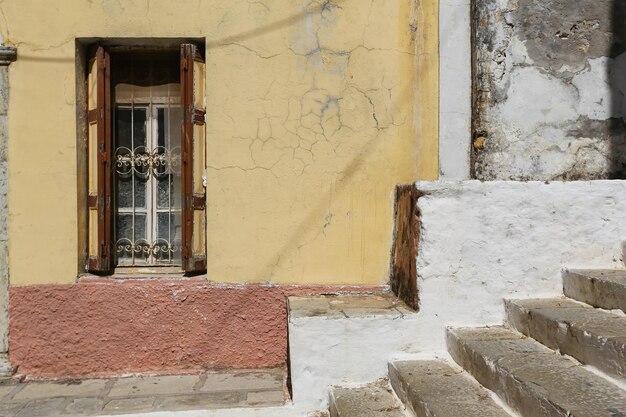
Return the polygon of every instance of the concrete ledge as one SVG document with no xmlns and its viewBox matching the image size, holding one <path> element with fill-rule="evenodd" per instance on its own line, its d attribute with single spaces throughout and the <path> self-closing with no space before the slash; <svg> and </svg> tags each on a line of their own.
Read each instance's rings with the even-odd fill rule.
<svg viewBox="0 0 626 417">
<path fill-rule="evenodd" d="M 303 306 L 307 302 L 301 298 L 290 298 L 289 303 L 294 307 L 289 316 L 289 339 L 290 367 L 294 404 L 313 410 L 327 408 L 329 387 L 340 385 L 366 384 L 387 376 L 387 363 L 398 355 L 420 352 L 414 334 L 419 323 L 418 314 L 402 312 L 395 308 L 381 309 L 379 296 L 375 295 L 371 301 L 351 297 L 342 299 L 347 302 L 338 310 L 328 308 L 328 300 L 317 297 L 311 297 L 309 307 Z"/>
<path fill-rule="evenodd" d="M 401 318 L 405 315 L 414 313 L 404 303 L 394 296 L 390 294 L 371 294 L 367 295 L 327 295 L 300 297 L 294 296 L 288 298 L 290 318 L 323 317 L 330 319 L 333 318 L 358 318 L 383 315 L 397 318 Z"/>
</svg>

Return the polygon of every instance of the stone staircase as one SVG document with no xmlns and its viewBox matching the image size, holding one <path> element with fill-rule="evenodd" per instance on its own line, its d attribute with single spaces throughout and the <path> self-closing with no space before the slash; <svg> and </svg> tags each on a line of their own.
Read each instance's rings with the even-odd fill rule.
<svg viewBox="0 0 626 417">
<path fill-rule="evenodd" d="M 565 297 L 547 299 L 505 300 L 507 322 L 505 326 L 462 328 L 448 328 L 447 345 L 450 356 L 457 363 L 448 363 L 442 360 L 395 361 L 388 364 L 388 382 L 382 381 L 356 388 L 334 388 L 330 394 L 330 417 L 398 417 L 403 416 L 432 417 L 502 417 L 506 416 L 541 417 L 626 417 L 626 293 L 626 270 L 573 270 L 563 272 Z"/>
</svg>

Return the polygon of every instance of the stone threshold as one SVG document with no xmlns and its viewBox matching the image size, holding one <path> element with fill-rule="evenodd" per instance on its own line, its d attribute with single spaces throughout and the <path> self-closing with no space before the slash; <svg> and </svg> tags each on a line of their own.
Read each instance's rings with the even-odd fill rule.
<svg viewBox="0 0 626 417">
<path fill-rule="evenodd" d="M 284 368 L 258 370 L 242 370 L 222 372 L 209 372 L 191 375 L 148 376 L 117 377 L 105 379 L 93 379 L 58 381 L 36 381 L 20 382 L 14 379 L 0 380 L 0 417 L 64 416 L 92 416 L 139 413 L 163 411 L 171 412 L 189 410 L 206 410 L 230 408 L 244 408 L 277 407 L 283 406 L 288 398 L 286 387 L 286 372 Z"/>
<path fill-rule="evenodd" d="M 289 312 L 290 318 L 320 317 L 341 319 L 348 318 L 358 318 L 383 315 L 386 316 L 397 316 L 398 318 L 417 313 L 392 294 L 388 293 L 379 293 L 377 294 L 337 295 L 331 294 L 301 297 L 297 296 L 289 297 Z"/>
</svg>

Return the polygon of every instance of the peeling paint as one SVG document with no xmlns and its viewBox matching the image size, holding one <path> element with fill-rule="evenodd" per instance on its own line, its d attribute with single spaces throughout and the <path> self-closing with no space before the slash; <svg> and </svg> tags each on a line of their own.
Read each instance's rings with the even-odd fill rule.
<svg viewBox="0 0 626 417">
<path fill-rule="evenodd" d="M 618 0 L 580 1 L 575 8 L 565 0 L 491 0 L 476 3 L 473 16 L 475 44 L 474 57 L 474 133 L 473 162 L 474 177 L 485 180 L 502 179 L 527 180 L 626 178 L 626 108 L 624 101 L 626 78 L 626 30 L 623 23 L 626 12 L 626 4 Z"/>
</svg>

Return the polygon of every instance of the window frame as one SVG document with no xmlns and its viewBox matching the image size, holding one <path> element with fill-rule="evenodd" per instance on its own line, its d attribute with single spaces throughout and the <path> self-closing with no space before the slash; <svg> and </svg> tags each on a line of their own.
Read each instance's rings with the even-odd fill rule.
<svg viewBox="0 0 626 417">
<path fill-rule="evenodd" d="M 143 41 L 122 39 L 93 40 L 77 39 L 76 48 L 77 139 L 78 149 L 77 165 L 79 172 L 77 183 L 78 187 L 78 240 L 79 244 L 78 253 L 79 277 L 91 274 L 126 278 L 130 275 L 146 274 L 146 267 L 117 267 L 113 262 L 113 233 L 111 200 L 112 196 L 112 112 L 110 68 L 116 63 L 110 57 L 111 52 L 162 52 L 177 47 L 181 49 L 181 104 L 183 111 L 181 142 L 186 142 L 183 151 L 182 172 L 188 171 L 182 187 L 182 212 L 187 212 L 187 218 L 183 217 L 183 270 L 185 276 L 206 274 L 206 189 L 198 193 L 197 183 L 202 184 L 206 168 L 206 136 L 204 79 L 198 91 L 197 73 L 194 81 L 194 70 L 200 61 L 202 66 L 201 78 L 205 77 L 203 40 L 185 39 L 151 39 Z M 97 124 L 100 151 L 98 155 L 98 171 L 103 173 L 98 178 L 98 194 L 90 190 L 90 155 L 90 125 Z M 90 108 L 89 89 L 90 61 L 95 55 L 98 68 L 99 98 L 98 109 Z M 90 229 L 95 230 L 90 224 L 90 210 L 98 210 L 98 229 L 99 259 L 93 259 L 93 241 L 90 254 Z M 149 275 L 157 276 L 161 273 L 168 276 L 181 276 L 176 269 L 158 266 L 158 271 L 148 271 Z M 194 236 L 200 235 L 201 251 L 192 245 Z M 194 155 L 197 160 L 195 168 L 202 166 L 201 172 L 194 168 Z M 105 249 L 101 248 L 102 236 L 105 241 Z M 203 153 L 196 156 L 197 148 Z M 201 147 L 195 144 L 202 140 Z M 104 68 L 99 67 L 101 61 Z"/>
</svg>

